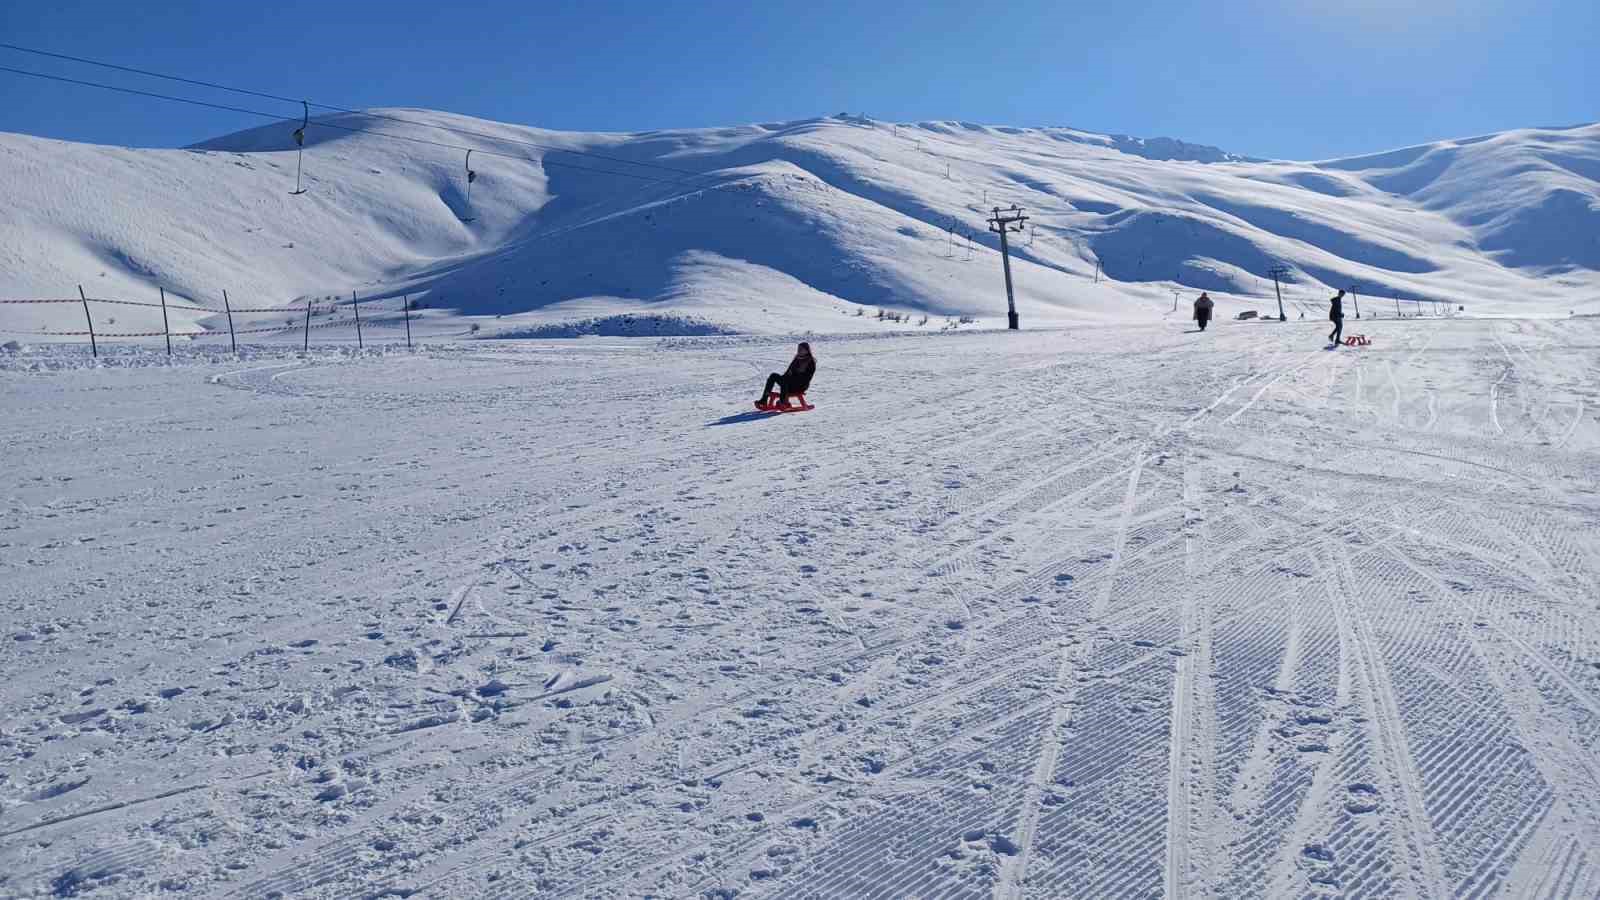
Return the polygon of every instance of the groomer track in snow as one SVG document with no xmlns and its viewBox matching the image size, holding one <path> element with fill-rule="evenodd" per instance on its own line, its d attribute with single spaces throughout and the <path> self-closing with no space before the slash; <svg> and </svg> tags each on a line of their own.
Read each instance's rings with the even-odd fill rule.
<svg viewBox="0 0 1600 900">
<path fill-rule="evenodd" d="M 1407 321 L 1371 325 L 1379 339 L 1359 353 L 1322 350 L 1322 324 L 1223 323 L 1203 336 L 1152 326 L 813 341 L 825 363 L 807 416 L 752 416 L 747 393 L 791 342 L 751 338 L 518 342 L 220 365 L 180 354 L 174 367 L 4 373 L 0 542 L 0 892 L 8 896 L 521 897 L 1595 896 L 1600 887 L 1600 432 L 1595 321 Z M 29 355 L 76 366 L 86 355 L 74 346 Z"/>
</svg>

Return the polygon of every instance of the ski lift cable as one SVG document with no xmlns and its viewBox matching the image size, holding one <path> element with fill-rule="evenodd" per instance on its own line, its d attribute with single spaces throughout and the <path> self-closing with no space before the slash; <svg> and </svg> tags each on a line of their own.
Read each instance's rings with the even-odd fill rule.
<svg viewBox="0 0 1600 900">
<path fill-rule="evenodd" d="M 423 122 L 413 119 L 315 102 L 143 69 L 115 64 L 98 60 L 0 42 L 1 48 L 134 74 L 287 103 L 302 104 L 333 112 L 362 115 L 372 118 L 445 131 L 501 143 L 517 144 L 544 150 L 671 172 L 699 178 L 714 178 L 710 174 L 661 164 L 633 160 L 585 151 L 574 150 L 452 126 Z"/>
<path fill-rule="evenodd" d="M 669 203 L 699 195 L 714 185 L 629 172 L 620 172 L 474 148 L 468 148 L 431 140 L 322 122 L 317 122 L 318 126 L 355 133 L 369 134 L 405 142 L 462 151 L 472 149 L 481 154 L 594 174 L 611 175 L 641 182 L 640 190 L 656 187 L 675 187 L 687 191 L 676 196 L 659 198 L 657 202 Z M 192 105 L 283 121 L 283 116 L 258 110 L 48 74 L 0 66 L 0 71 L 30 77 Z M 604 221 L 618 213 L 610 211 L 580 222 L 555 226 L 529 236 L 527 240 L 545 240 Z M 589 203 L 584 209 L 603 207 L 615 202 L 619 198 L 609 197 Z M 742 194 L 735 192 L 732 197 L 743 198 Z"/>
<path fill-rule="evenodd" d="M 621 172 L 478 149 L 481 154 L 594 174 L 611 175 L 641 182 L 640 190 L 656 187 L 677 188 L 687 191 L 676 196 L 659 198 L 657 202 L 669 203 L 699 195 L 714 185 L 627 172 Z M 0 66 L 0 71 L 31 77 L 164 100 L 283 121 L 283 116 L 258 110 L 65 77 Z M 319 126 L 350 132 L 369 134 L 405 142 L 462 151 L 470 148 L 441 142 L 390 133 L 320 122 Z M 528 240 L 545 240 L 607 220 L 617 213 L 606 212 L 582 222 L 559 225 L 529 236 Z M 617 197 L 608 197 L 587 205 L 584 209 L 603 207 L 617 201 Z M 743 199 L 743 194 L 736 192 L 729 196 Z"/>
<path fill-rule="evenodd" d="M 371 135 L 418 144 L 461 151 L 472 149 L 481 154 L 526 162 L 536 162 L 541 165 L 667 184 L 689 184 L 687 180 L 603 169 L 557 162 L 520 155 L 466 147 L 427 139 L 319 121 L 317 127 Z M 192 105 L 282 121 L 286 118 L 279 114 L 165 94 L 1 66 L 0 71 L 13 74 Z"/>
<path fill-rule="evenodd" d="M 282 102 L 302 104 L 303 128 L 309 125 L 308 106 L 387 119 L 400 123 L 483 137 L 490 140 L 523 145 L 576 156 L 600 159 L 676 173 L 698 179 L 716 179 L 717 175 L 539 144 L 390 116 L 367 113 L 261 92 L 176 76 L 0 42 L 0 49 L 9 49 L 194 85 L 239 93 Z M 651 185 L 688 187 L 696 194 L 713 184 L 577 165 L 458 145 L 416 137 L 319 121 L 316 126 L 352 133 L 366 134 L 416 144 L 460 151 L 474 150 L 480 154 L 582 172 L 633 179 Z M 281 121 L 290 117 L 259 110 L 4 66 L 0 66 L 1 72 L 156 99 Z M 591 223 L 556 227 L 534 238 L 553 236 Z M 669 202 L 693 195 L 687 194 L 665 199 Z M 597 201 L 593 206 L 604 205 L 605 201 Z M 610 217 L 603 214 L 597 221 Z"/>
</svg>

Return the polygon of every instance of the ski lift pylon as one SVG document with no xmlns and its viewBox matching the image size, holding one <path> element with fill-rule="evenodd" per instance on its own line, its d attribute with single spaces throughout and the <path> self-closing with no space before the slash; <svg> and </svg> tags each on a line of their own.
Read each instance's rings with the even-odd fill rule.
<svg viewBox="0 0 1600 900">
<path fill-rule="evenodd" d="M 303 151 L 305 131 L 309 124 L 309 106 L 308 101 L 303 100 L 303 121 L 301 126 L 292 133 L 297 146 L 297 158 L 296 189 L 290 194 L 300 195 L 306 192 L 302 185 L 301 178 L 303 159 Z"/>
<path fill-rule="evenodd" d="M 465 168 L 466 178 L 466 211 L 468 215 L 464 217 L 462 221 L 467 222 L 471 222 L 475 219 L 471 214 L 471 187 L 476 178 L 476 172 L 470 168 L 470 157 L 473 150 L 469 149 L 466 152 Z"/>
</svg>

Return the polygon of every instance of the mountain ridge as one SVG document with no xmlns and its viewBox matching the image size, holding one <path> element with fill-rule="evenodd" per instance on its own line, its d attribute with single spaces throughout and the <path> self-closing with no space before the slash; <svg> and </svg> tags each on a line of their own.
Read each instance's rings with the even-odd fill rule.
<svg viewBox="0 0 1600 900">
<path fill-rule="evenodd" d="M 0 134 L 13 176 L 0 181 L 0 291 L 9 296 L 59 295 L 81 282 L 98 295 L 166 289 L 178 298 L 211 298 L 224 289 L 275 304 L 342 296 L 354 288 L 376 299 L 405 293 L 464 316 L 504 316 L 519 325 L 629 311 L 677 311 L 752 331 L 832 327 L 864 307 L 937 315 L 996 317 L 998 246 L 983 224 L 991 206 L 1023 205 L 1033 230 L 1012 240 L 1015 282 L 1025 321 L 1142 318 L 1170 311 L 1173 291 L 1211 290 L 1249 305 L 1271 293 L 1270 266 L 1291 266 L 1297 296 L 1353 285 L 1372 296 L 1441 299 L 1487 311 L 1564 312 L 1600 297 L 1600 125 L 1511 131 L 1317 162 L 1258 160 L 1172 139 L 936 121 L 901 125 L 857 117 L 630 133 L 561 132 L 412 108 L 389 108 L 314 117 L 306 132 L 303 195 L 293 197 L 295 121 L 247 129 L 177 150 L 133 150 Z M 467 202 L 464 149 L 471 147 L 477 179 Z"/>
</svg>

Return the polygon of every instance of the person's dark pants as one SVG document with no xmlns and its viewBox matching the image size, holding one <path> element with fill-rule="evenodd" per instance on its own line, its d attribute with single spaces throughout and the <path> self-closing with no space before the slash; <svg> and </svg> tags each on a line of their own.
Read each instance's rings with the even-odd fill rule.
<svg viewBox="0 0 1600 900">
<path fill-rule="evenodd" d="M 1197 319 L 1199 330 L 1203 332 L 1206 328 L 1209 321 L 1209 317 L 1202 316 Z"/>
<path fill-rule="evenodd" d="M 776 386 L 779 390 L 781 403 L 787 404 L 789 392 L 787 387 L 784 383 L 782 374 L 777 373 L 770 373 L 760 399 L 764 401 L 773 391 Z"/>
<path fill-rule="evenodd" d="M 1330 342 L 1336 344 L 1340 343 L 1342 337 L 1343 317 L 1334 320 L 1334 327 L 1332 332 L 1330 332 L 1329 338 Z"/>
</svg>

